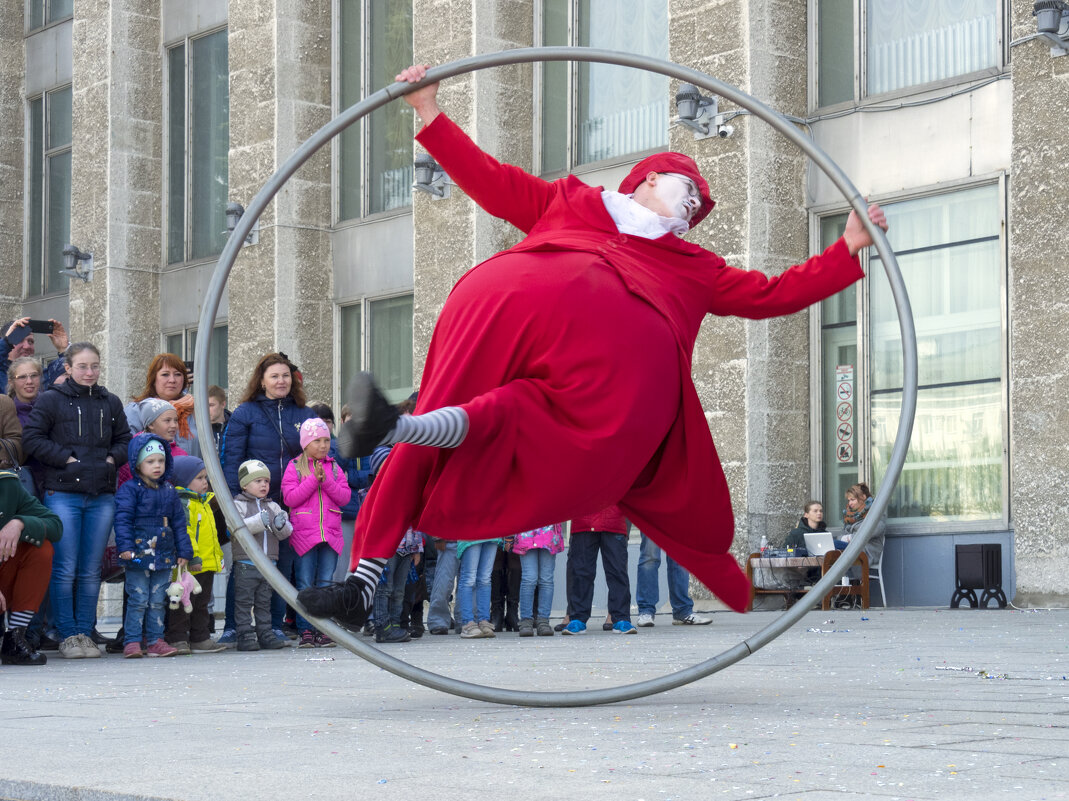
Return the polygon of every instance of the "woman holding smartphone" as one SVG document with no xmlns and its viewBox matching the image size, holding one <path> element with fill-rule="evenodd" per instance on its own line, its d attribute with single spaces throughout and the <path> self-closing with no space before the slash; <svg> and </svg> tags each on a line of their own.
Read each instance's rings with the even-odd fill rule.
<svg viewBox="0 0 1069 801">
<path fill-rule="evenodd" d="M 62 323 L 56 320 L 35 320 L 25 317 L 13 321 L 4 327 L 5 334 L 0 340 L 0 392 L 8 392 L 8 370 L 12 362 L 18 358 L 35 355 L 35 333 L 44 333 L 50 338 L 58 356 L 44 369 L 41 380 L 42 389 L 52 385 L 65 371 L 63 357 L 69 345 L 69 337 Z"/>
</svg>

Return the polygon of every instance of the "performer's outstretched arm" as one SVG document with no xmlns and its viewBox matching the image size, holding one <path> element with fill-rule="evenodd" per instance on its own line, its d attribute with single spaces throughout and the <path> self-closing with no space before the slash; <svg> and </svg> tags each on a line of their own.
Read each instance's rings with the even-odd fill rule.
<svg viewBox="0 0 1069 801">
<path fill-rule="evenodd" d="M 461 129 L 441 111 L 436 99 L 438 86 L 436 82 L 405 96 L 405 100 L 412 106 L 425 125 L 416 137 L 462 190 L 487 212 L 511 223 L 524 232 L 529 232 L 545 211 L 555 194 L 553 185 L 515 166 L 501 163 L 485 152 Z M 416 82 L 425 78 L 427 66 L 414 64 L 400 73 L 395 79 Z"/>
</svg>

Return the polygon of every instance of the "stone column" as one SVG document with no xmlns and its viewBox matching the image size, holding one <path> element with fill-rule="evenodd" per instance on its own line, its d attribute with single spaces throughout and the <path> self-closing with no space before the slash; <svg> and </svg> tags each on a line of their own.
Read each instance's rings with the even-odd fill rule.
<svg viewBox="0 0 1069 801">
<path fill-rule="evenodd" d="M 290 180 L 260 218 L 259 244 L 243 248 L 232 272 L 229 287 L 229 382 L 238 393 L 244 388 L 253 365 L 265 353 L 281 349 L 303 370 L 309 400 L 328 401 L 332 395 L 333 347 L 332 278 L 330 251 L 330 148 L 323 148 Z M 267 180 L 300 144 L 330 119 L 331 4 L 281 0 L 267 0 L 259 3 L 231 2 L 229 8 L 230 121 L 229 199 L 246 206 Z"/>
<path fill-rule="evenodd" d="M 1010 368 L 1009 395 L 1011 428 L 1010 465 L 1010 508 L 1015 532 L 1016 604 L 1040 605 L 1063 604 L 1069 592 L 1069 560 L 1065 545 L 1069 509 L 1063 489 L 1069 484 L 1069 410 L 1064 399 L 1069 395 L 1069 305 L 1069 272 L 1066 268 L 1064 240 L 1069 190 L 1064 174 L 1069 158 L 1069 143 L 1065 135 L 1064 111 L 1069 105 L 1069 56 L 1052 57 L 1049 43 L 1040 39 L 1013 48 L 1012 173 L 1009 178 L 1009 274 Z M 1013 3 L 1012 40 L 1036 32 L 1031 3 Z"/>
<path fill-rule="evenodd" d="M 519 241 L 520 233 L 510 225 L 484 213 L 455 186 L 449 199 L 436 200 L 422 193 L 414 193 L 414 380 L 418 387 L 434 323 L 455 281 L 475 264 Z M 445 112 L 497 159 L 530 169 L 532 164 L 532 67 L 527 64 L 474 72 L 445 82 L 439 91 L 439 103 Z M 532 45 L 534 12 L 531 0 L 503 3 L 487 0 L 464 0 L 443 5 L 432 0 L 414 0 L 414 50 L 418 60 L 437 65 L 478 53 Z"/>
<path fill-rule="evenodd" d="M 736 522 L 735 554 L 740 557 L 753 550 L 763 534 L 778 543 L 796 522 L 799 506 L 810 493 L 809 422 L 809 314 L 803 314 L 763 321 L 723 318 L 707 319 L 694 352 L 693 374 L 731 489 Z M 809 256 L 808 221 L 804 200 L 804 156 L 764 123 L 747 115 L 733 118 L 733 137 L 697 140 L 682 126 L 671 129 L 671 148 L 692 154 L 709 183 L 718 206 L 691 238 L 725 258 L 729 264 L 774 275 Z M 670 60 L 697 68 L 740 88 L 781 112 L 804 117 L 807 105 L 806 4 L 803 0 L 786 2 L 726 0 L 713 13 L 699 0 L 674 0 L 670 25 Z M 733 107 L 721 100 L 721 112 Z"/>
<path fill-rule="evenodd" d="M 71 243 L 95 255 L 92 282 L 70 281 L 70 331 L 72 340 L 91 340 L 101 349 L 103 368 L 101 382 L 125 400 L 141 388 L 145 367 L 159 348 L 159 305 L 158 272 L 161 261 L 162 109 L 159 7 L 131 0 L 77 0 L 73 25 L 73 113 Z"/>
<path fill-rule="evenodd" d="M 20 310 L 23 296 L 24 264 L 23 226 L 25 201 L 24 186 L 24 101 L 23 97 L 25 58 L 23 41 L 24 31 L 24 0 L 0 0 L 0 51 L 6 55 L 0 60 L 0 185 L 6 188 L 0 199 L 0 275 L 5 276 L 0 286 L 0 323 L 14 318 Z"/>
</svg>

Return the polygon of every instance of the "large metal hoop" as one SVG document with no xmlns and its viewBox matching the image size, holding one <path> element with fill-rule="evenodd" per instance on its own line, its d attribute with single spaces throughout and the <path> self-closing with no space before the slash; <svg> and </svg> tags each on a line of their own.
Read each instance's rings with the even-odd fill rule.
<svg viewBox="0 0 1069 801">
<path fill-rule="evenodd" d="M 613 64 L 654 72 L 699 86 L 752 112 L 801 149 L 837 186 L 872 236 L 886 272 L 898 314 L 902 338 L 903 376 L 902 410 L 884 481 L 860 530 L 838 562 L 810 591 L 821 598 L 838 582 L 862 550 L 883 513 L 901 473 L 911 435 L 917 400 L 917 367 L 916 338 L 910 304 L 896 258 L 882 230 L 868 221 L 866 201 L 838 166 L 783 116 L 739 89 L 699 71 L 656 58 L 608 50 L 573 47 L 522 48 L 470 57 L 430 69 L 422 84 L 393 83 L 343 111 L 300 146 L 255 195 L 223 249 L 209 286 L 201 312 L 195 358 L 195 413 L 199 442 L 212 486 L 223 489 L 217 496 L 230 528 L 273 587 L 292 605 L 297 606 L 296 591 L 256 547 L 229 493 L 211 434 L 207 395 L 207 379 L 213 328 L 222 294 L 242 243 L 262 212 L 296 170 L 341 131 L 369 113 L 420 86 L 486 68 L 532 62 L 573 61 Z M 455 695 L 488 702 L 535 707 L 575 707 L 626 701 L 670 690 L 708 676 L 742 660 L 783 633 L 806 613 L 809 605 L 801 601 L 746 640 L 699 664 L 656 678 L 618 687 L 562 692 L 523 691 L 474 684 L 424 670 L 373 648 L 331 621 L 309 617 L 331 637 L 362 658 L 405 679 Z"/>
</svg>

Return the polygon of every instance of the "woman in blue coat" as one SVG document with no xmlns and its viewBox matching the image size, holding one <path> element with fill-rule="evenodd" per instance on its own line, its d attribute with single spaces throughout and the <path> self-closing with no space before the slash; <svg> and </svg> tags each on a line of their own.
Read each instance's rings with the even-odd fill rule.
<svg viewBox="0 0 1069 801">
<path fill-rule="evenodd" d="M 242 491 L 238 481 L 238 469 L 245 460 L 258 459 L 268 467 L 271 477 L 269 498 L 284 507 L 281 491 L 281 479 L 287 464 L 302 453 L 299 435 L 300 424 L 316 415 L 307 405 L 302 380 L 296 367 L 283 353 L 269 353 L 261 358 L 255 367 L 238 406 L 232 413 L 222 437 L 221 460 L 229 490 L 234 497 Z M 282 575 L 290 578 L 295 554 L 291 545 L 285 540 L 280 543 L 277 566 Z M 279 635 L 285 612 L 285 602 L 275 593 L 272 603 L 272 627 Z M 231 592 L 228 585 L 228 611 L 225 629 L 230 630 L 231 614 Z"/>
</svg>

